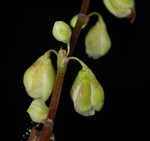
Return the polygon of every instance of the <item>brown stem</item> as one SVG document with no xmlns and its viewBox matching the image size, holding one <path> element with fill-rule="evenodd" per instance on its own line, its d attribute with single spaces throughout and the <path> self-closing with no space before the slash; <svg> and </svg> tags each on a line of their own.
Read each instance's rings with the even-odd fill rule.
<svg viewBox="0 0 150 141">
<path fill-rule="evenodd" d="M 47 119 L 46 119 L 44 123 L 44 125 L 41 131 L 40 130 L 40 135 L 37 141 L 49 141 L 51 136 L 53 135 L 52 130 L 53 132 L 53 120 Z"/>
<path fill-rule="evenodd" d="M 61 93 L 63 82 L 66 70 L 67 70 L 67 66 L 68 62 L 65 64 L 65 68 L 64 70 L 57 73 L 55 85 L 49 108 L 49 111 L 48 118 L 45 120 L 44 125 L 41 131 L 40 132 L 40 136 L 38 131 L 38 136 L 35 132 L 36 140 L 33 136 L 32 138 L 30 137 L 29 136 L 28 141 L 49 141 L 50 137 L 52 136 L 53 126 L 53 122 L 55 118 L 58 106 Z M 82 0 L 82 4 L 78 20 L 76 25 L 73 31 L 70 43 L 70 51 L 69 56 L 71 56 L 76 45 L 78 38 L 79 37 L 82 25 L 83 25 L 88 22 L 88 19 L 86 15 L 87 13 L 90 2 L 90 0 Z M 36 129 L 34 128 L 33 128 L 34 130 Z M 31 132 L 32 134 L 32 131 Z"/>
<path fill-rule="evenodd" d="M 80 13 L 87 14 L 90 3 L 90 0 L 82 0 L 82 3 Z"/>
<path fill-rule="evenodd" d="M 72 55 L 77 42 L 78 38 L 79 37 L 82 25 L 83 25 L 88 22 L 88 16 L 82 13 L 81 12 L 78 16 L 78 20 L 76 24 L 76 26 L 73 30 L 73 32 L 70 43 L 70 51 L 69 56 L 71 56 Z"/>
<path fill-rule="evenodd" d="M 71 56 L 72 55 L 77 42 L 78 38 L 79 37 L 82 25 L 83 25 L 88 22 L 88 16 L 85 15 L 87 14 L 90 2 L 90 0 L 82 0 L 82 3 L 80 12 L 78 20 L 74 29 L 73 28 L 73 32 L 70 43 L 70 51 L 69 56 Z"/>
<path fill-rule="evenodd" d="M 63 71 L 58 72 L 56 80 L 56 85 L 53 92 L 53 96 L 50 103 L 49 110 L 48 118 L 52 120 L 56 119 L 55 118 L 56 113 L 58 106 L 61 92 L 64 78 L 65 72 L 65 70 Z"/>
</svg>

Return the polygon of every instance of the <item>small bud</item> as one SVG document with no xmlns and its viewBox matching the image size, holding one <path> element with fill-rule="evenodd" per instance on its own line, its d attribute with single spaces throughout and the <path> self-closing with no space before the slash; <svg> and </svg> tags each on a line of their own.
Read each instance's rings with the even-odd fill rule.
<svg viewBox="0 0 150 141">
<path fill-rule="evenodd" d="M 78 113 L 84 116 L 91 116 L 95 114 L 95 111 L 100 111 L 102 108 L 104 104 L 104 92 L 102 87 L 91 70 L 88 68 L 86 69 L 81 69 L 78 74 L 73 84 L 71 91 L 71 97 L 73 101 L 75 110 Z"/>
<path fill-rule="evenodd" d="M 58 72 L 61 71 L 63 71 L 66 67 L 64 66 L 66 66 L 68 61 L 69 61 L 66 55 L 66 51 L 62 49 L 60 49 L 58 53 L 57 62 L 57 68 Z"/>
<path fill-rule="evenodd" d="M 54 24 L 53 28 L 52 33 L 56 40 L 57 40 L 64 43 L 69 43 L 71 37 L 72 31 L 69 25 L 62 21 L 56 21 Z"/>
<path fill-rule="evenodd" d="M 97 16 L 98 14 L 98 20 L 95 25 L 91 28 L 85 38 L 85 50 L 88 56 L 94 59 L 98 59 L 100 57 L 105 55 L 110 49 L 111 45 L 111 41 L 108 33 L 107 30 L 106 26 L 102 17 L 100 14 L 96 13 Z"/>
<path fill-rule="evenodd" d="M 28 94 L 33 98 L 40 98 L 44 100 L 45 102 L 50 96 L 54 85 L 55 79 L 55 72 L 51 61 L 49 57 L 49 53 L 47 51 L 45 54 L 38 59 L 37 59 L 35 63 L 28 68 L 24 74 L 24 78 L 23 79 L 24 85 Z"/>
<path fill-rule="evenodd" d="M 33 121 L 38 123 L 43 121 L 47 118 L 48 114 L 48 108 L 42 99 L 35 99 L 37 100 L 33 100 L 31 104 L 27 110 L 27 111 L 29 115 L 32 120 Z"/>
<path fill-rule="evenodd" d="M 76 15 L 71 19 L 70 24 L 73 28 L 75 27 L 78 19 L 78 15 Z M 82 27 L 82 29 L 86 27 L 87 24 L 84 24 Z"/>
<path fill-rule="evenodd" d="M 103 0 L 103 2 L 106 7 L 109 11 L 111 13 L 115 16 L 119 18 L 123 18 L 128 17 L 133 14 L 132 13 L 134 10 L 135 12 L 135 1 L 133 0 Z"/>
</svg>

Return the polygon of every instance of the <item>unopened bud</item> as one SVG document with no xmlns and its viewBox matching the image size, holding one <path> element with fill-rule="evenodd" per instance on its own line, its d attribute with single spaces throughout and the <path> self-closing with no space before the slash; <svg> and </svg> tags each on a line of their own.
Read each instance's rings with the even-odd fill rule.
<svg viewBox="0 0 150 141">
<path fill-rule="evenodd" d="M 73 28 L 75 27 L 78 19 L 78 15 L 76 15 L 71 19 L 70 24 Z M 86 27 L 87 24 L 84 24 L 82 27 L 82 29 Z"/>
<path fill-rule="evenodd" d="M 109 35 L 107 31 L 107 28 L 101 15 L 95 12 L 93 12 L 97 14 L 95 15 L 98 15 L 98 20 L 95 25 L 91 28 L 86 36 L 85 41 L 85 47 L 86 45 L 85 49 L 88 56 L 94 59 L 98 59 L 100 57 L 105 55 L 109 50 L 111 46 L 111 41 Z"/>
<path fill-rule="evenodd" d="M 128 17 L 132 15 L 133 11 L 135 11 L 135 1 L 133 0 L 103 0 L 103 2 L 106 7 L 109 11 L 111 13 L 115 16 L 119 18 L 123 18 Z"/>
<path fill-rule="evenodd" d="M 72 31 L 69 25 L 62 21 L 56 21 L 54 24 L 53 28 L 52 33 L 56 40 L 57 40 L 64 43 L 69 43 L 71 37 Z"/>
<path fill-rule="evenodd" d="M 104 91 L 102 87 L 91 70 L 88 68 L 86 69 L 84 69 L 80 70 L 73 84 L 71 91 L 71 97 L 73 101 L 75 110 L 78 113 L 84 116 L 91 116 L 95 114 L 95 111 L 100 111 L 102 108 L 104 104 Z"/>
<path fill-rule="evenodd" d="M 42 99 L 35 99 L 37 100 L 33 100 L 27 111 L 29 115 L 32 120 L 33 121 L 39 123 L 43 121 L 47 118 L 48 114 L 48 108 Z"/>
<path fill-rule="evenodd" d="M 24 74 L 24 76 L 23 80 L 25 88 L 29 96 L 31 96 L 33 98 L 40 98 L 44 100 L 45 102 L 50 96 L 54 85 L 55 79 L 55 73 L 50 57 L 49 59 L 49 54 L 47 51 L 45 54 L 38 59 L 37 59 L 35 63 L 28 68 Z"/>
</svg>

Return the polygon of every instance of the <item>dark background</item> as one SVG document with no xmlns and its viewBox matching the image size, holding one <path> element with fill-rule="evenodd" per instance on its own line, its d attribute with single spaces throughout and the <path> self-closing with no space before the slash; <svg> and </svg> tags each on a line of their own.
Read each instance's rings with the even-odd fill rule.
<svg viewBox="0 0 150 141">
<path fill-rule="evenodd" d="M 105 90 L 105 104 L 103 110 L 97 113 L 92 117 L 83 117 L 77 114 L 74 110 L 69 91 L 80 67 L 77 63 L 70 62 L 66 75 L 63 87 L 60 103 L 55 122 L 54 132 L 57 140 L 101 140 L 110 138 L 121 139 L 133 134 L 133 132 L 139 124 L 136 119 L 142 109 L 140 105 L 144 96 L 147 86 L 146 81 L 148 81 L 147 54 L 145 50 L 141 49 L 143 45 L 139 43 L 140 37 L 145 36 L 140 34 L 141 27 L 137 25 L 138 15 L 133 25 L 127 19 L 117 19 L 108 12 L 101 1 L 92 1 L 88 12 L 96 11 L 101 13 L 105 21 L 110 36 L 112 41 L 112 47 L 108 54 L 97 60 L 89 59 L 85 53 L 84 38 L 89 28 L 95 23 L 96 19 L 97 18 L 93 17 L 86 29 L 82 31 L 75 50 L 74 55 L 83 60 L 93 71 Z M 56 3 L 52 4 L 48 4 L 38 3 L 28 6 L 25 3 L 21 4 L 14 9 L 14 16 L 16 27 L 16 46 L 10 46 L 8 49 L 8 58 L 9 68 L 13 75 L 9 76 L 8 99 L 9 107 L 15 107 L 15 116 L 13 111 L 13 115 L 16 129 L 15 140 L 20 140 L 26 129 L 26 128 L 30 126 L 30 119 L 26 111 L 31 101 L 31 99 L 26 93 L 22 82 L 23 74 L 28 67 L 40 56 L 49 49 L 59 49 L 59 47 L 63 45 L 54 39 L 51 32 L 54 22 L 58 20 L 69 22 L 72 16 L 79 12 L 81 1 L 72 1 L 68 2 L 64 1 L 63 2 L 55 0 Z M 136 6 L 138 14 L 138 2 Z M 55 56 L 52 61 L 56 61 Z"/>
</svg>

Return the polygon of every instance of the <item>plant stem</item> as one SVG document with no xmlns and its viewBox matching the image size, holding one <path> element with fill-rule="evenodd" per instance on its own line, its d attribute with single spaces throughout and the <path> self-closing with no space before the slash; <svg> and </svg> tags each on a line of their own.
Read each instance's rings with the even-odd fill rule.
<svg viewBox="0 0 150 141">
<path fill-rule="evenodd" d="M 87 14 L 90 3 L 90 0 L 82 0 L 82 3 L 80 13 Z"/>
<path fill-rule="evenodd" d="M 53 96 L 50 103 L 49 110 L 48 118 L 52 120 L 56 119 L 55 118 L 56 113 L 58 106 L 61 92 L 64 78 L 65 72 L 65 70 L 63 71 L 58 72 L 56 79 L 56 84 L 53 92 Z"/>
<path fill-rule="evenodd" d="M 70 43 L 70 51 L 69 56 L 71 56 L 72 55 L 77 42 L 78 38 L 79 37 L 82 25 L 84 25 L 86 21 L 87 23 L 88 21 L 88 16 L 85 15 L 87 14 L 90 3 L 90 0 L 82 0 L 82 3 L 80 12 L 78 20 L 74 29 L 73 30 L 73 31 Z"/>
<path fill-rule="evenodd" d="M 74 29 L 73 30 L 72 37 L 71 35 L 70 47 L 70 51 L 69 56 L 71 56 L 72 55 L 77 42 L 78 38 L 79 37 L 82 25 L 83 25 L 88 22 L 88 16 L 87 15 L 83 13 L 79 13 L 78 18 L 78 20 Z"/>
<path fill-rule="evenodd" d="M 58 72 L 56 78 L 55 86 L 54 88 L 52 97 L 50 102 L 48 118 L 45 121 L 42 130 L 40 131 L 40 135 L 35 135 L 33 136 L 38 136 L 36 140 L 28 139 L 28 141 L 49 141 L 50 137 L 52 136 L 53 126 L 53 122 L 55 118 L 59 102 L 62 88 L 64 78 L 66 70 L 67 70 L 67 66 L 68 62 L 66 62 L 65 67 L 63 70 L 63 71 Z M 70 46 L 70 51 L 69 56 L 71 56 L 76 45 L 78 38 L 79 37 L 82 25 L 83 25 L 88 22 L 88 16 L 86 16 L 90 2 L 90 0 L 82 0 L 82 3 L 80 12 L 78 20 L 76 25 L 74 29 L 71 37 Z M 31 135 L 29 136 L 32 136 L 32 132 L 31 130 Z"/>
</svg>

